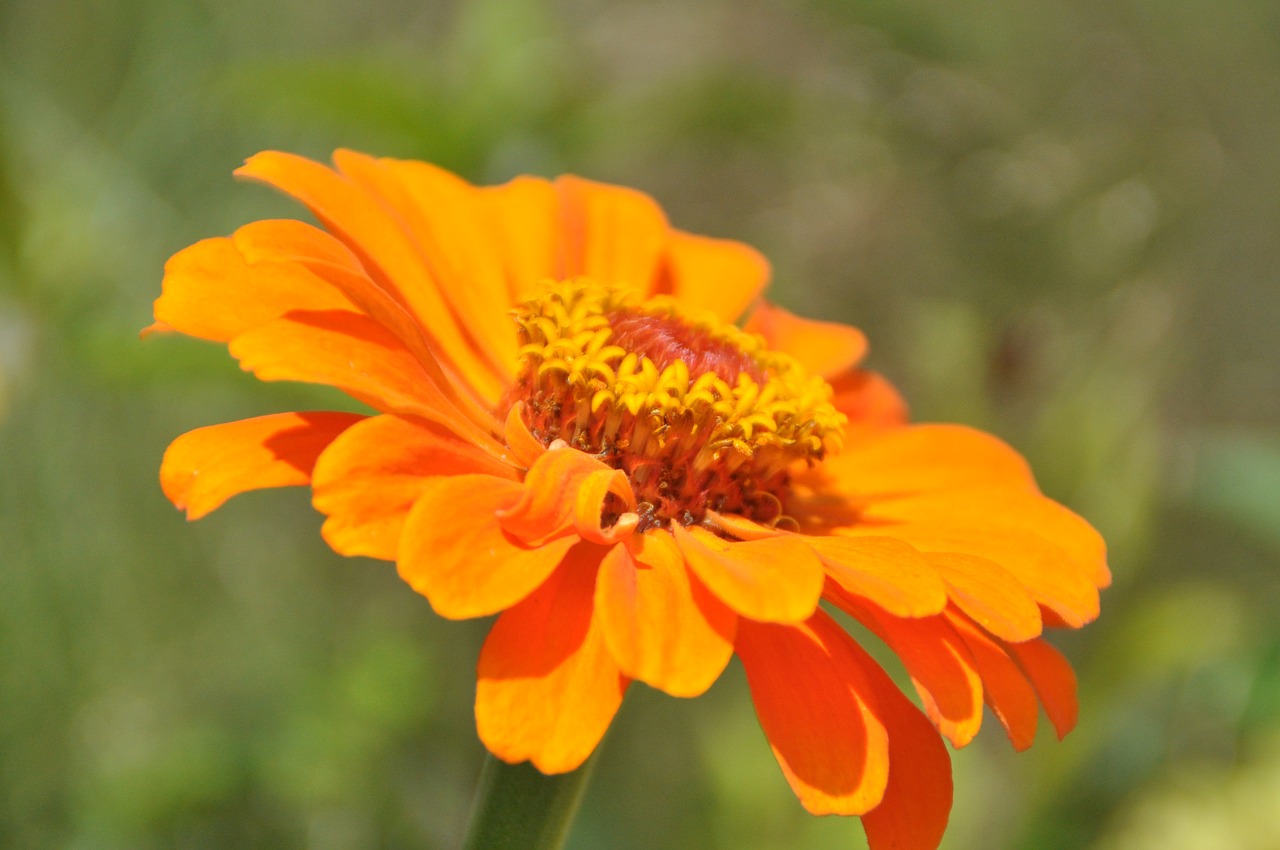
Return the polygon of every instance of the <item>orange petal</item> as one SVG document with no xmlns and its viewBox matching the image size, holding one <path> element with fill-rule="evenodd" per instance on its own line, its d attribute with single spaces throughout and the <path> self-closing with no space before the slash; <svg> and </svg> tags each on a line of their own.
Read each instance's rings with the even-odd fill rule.
<svg viewBox="0 0 1280 850">
<path fill-rule="evenodd" d="M 523 402 L 517 401 L 510 409 L 505 421 L 504 438 L 511 451 L 513 461 L 527 470 L 548 450 L 531 433 L 523 420 Z"/>
<path fill-rule="evenodd" d="M 990 435 L 964 426 L 930 424 L 867 433 L 866 438 L 848 443 L 840 454 L 825 461 L 821 469 L 838 480 L 841 493 L 869 500 L 883 496 L 897 497 L 946 489 L 964 489 L 997 486 L 1036 492 L 1034 479 L 1024 459 L 1005 443 Z"/>
<path fill-rule="evenodd" d="M 875 534 L 890 534 L 927 553 L 939 552 L 960 553 L 994 562 L 1012 574 L 1036 602 L 1054 610 L 1070 627 L 1077 628 L 1096 618 L 1099 612 L 1098 592 L 1064 550 L 1029 530 L 1020 530 L 980 524 L 962 525 L 940 523 L 873 526 Z"/>
<path fill-rule="evenodd" d="M 230 353 L 239 360 L 242 368 L 264 381 L 287 380 L 332 385 L 381 411 L 417 415 L 439 422 L 449 422 L 456 418 L 456 407 L 443 395 L 418 362 L 396 337 L 369 317 L 348 311 L 292 312 L 235 337 L 229 344 Z"/>
<path fill-rule="evenodd" d="M 1038 636 L 1042 629 L 1039 607 L 1016 578 L 997 564 L 984 558 L 955 553 L 928 553 L 925 557 L 947 584 L 951 598 L 961 610 L 989 632 L 1010 641 L 1024 641 Z"/>
<path fill-rule="evenodd" d="M 586 276 L 605 284 L 629 287 L 646 294 L 654 287 L 662 251 L 667 241 L 669 230 L 663 211 L 648 195 L 633 189 L 600 183 L 567 175 L 556 179 L 555 186 L 560 198 L 565 248 L 565 276 Z"/>
<path fill-rule="evenodd" d="M 475 347 L 487 357 L 493 369 L 508 381 L 514 377 L 518 340 L 507 312 L 512 304 L 499 248 L 489 231 L 479 191 L 462 179 L 430 163 L 384 158 L 378 159 L 343 149 L 333 155 L 337 169 L 387 206 L 402 223 L 421 261 L 458 318 L 463 332 L 473 338 Z"/>
<path fill-rule="evenodd" d="M 712 526 L 727 537 L 739 540 L 756 540 L 781 536 L 785 533 L 776 528 L 760 524 L 746 518 L 739 514 L 719 513 L 713 510 L 707 510 L 705 519 L 704 526 Z"/>
<path fill-rule="evenodd" d="M 217 508 L 232 496 L 249 490 L 307 484 L 317 457 L 330 443 L 347 429 L 365 418 L 356 414 L 319 412 L 315 413 L 283 413 L 204 427 L 188 432 L 174 440 L 165 453 L 160 472 L 161 489 L 175 506 L 186 511 L 189 519 L 197 519 Z"/>
<path fill-rule="evenodd" d="M 1014 530 L 1030 530 L 1058 547 L 1076 562 L 1076 571 L 1097 587 L 1106 587 L 1110 583 L 1105 544 L 1098 532 L 1083 519 L 1058 503 L 1041 495 L 1004 487 L 974 489 L 959 501 L 949 493 L 922 494 L 900 499 L 887 499 L 867 508 L 864 515 L 871 520 L 888 519 L 922 523 L 942 523 L 977 525 Z"/>
<path fill-rule="evenodd" d="M 718 678 L 732 656 L 737 617 L 688 574 L 683 558 L 669 535 L 660 531 L 650 531 L 612 548 L 602 562 L 595 589 L 595 606 L 606 645 L 623 672 L 630 678 L 637 679 L 676 697 L 699 696 Z"/>
<path fill-rule="evenodd" d="M 350 180 L 323 165 L 295 155 L 269 151 L 251 157 L 235 174 L 269 184 L 304 203 L 332 234 L 348 246 L 375 282 L 406 306 L 428 332 L 444 356 L 487 400 L 495 401 L 504 389 L 502 379 L 466 338 L 400 219 L 374 196 Z"/>
<path fill-rule="evenodd" d="M 579 539 L 569 535 L 535 547 L 523 544 L 500 527 L 496 514 L 518 501 L 524 488 L 517 482 L 485 475 L 456 475 L 429 479 L 405 521 L 397 561 L 400 576 L 427 599 L 442 617 L 457 619 L 485 616 L 506 609 L 525 598 L 548 578 Z"/>
<path fill-rule="evenodd" d="M 979 730 L 982 720 L 983 692 L 981 680 L 967 646 L 945 618 L 941 616 L 904 620 L 884 614 L 843 594 L 835 593 L 828 597 L 839 607 L 858 619 L 884 641 L 903 662 L 929 716 L 942 734 L 958 748 L 967 745 Z"/>
<path fill-rule="evenodd" d="M 594 471 L 586 476 L 574 500 L 573 524 L 577 533 L 586 540 L 602 544 L 610 544 L 629 538 L 639 525 L 640 517 L 635 511 L 636 503 L 629 481 L 621 470 L 607 469 Z M 617 500 L 611 500 L 610 496 L 616 496 Z"/>
<path fill-rule="evenodd" d="M 884 722 L 873 712 L 864 695 L 864 677 L 848 646 L 851 641 L 827 615 L 818 612 L 808 623 L 781 625 L 741 621 L 736 647 L 743 664 L 760 724 L 787 780 L 805 808 L 813 814 L 863 814 L 881 802 L 891 770 L 888 738 Z"/>
<path fill-rule="evenodd" d="M 346 430 L 321 453 L 312 475 L 313 505 L 327 517 L 321 533 L 333 549 L 342 554 L 396 560 L 401 532 L 409 512 L 429 477 L 477 473 L 515 480 L 515 469 L 498 461 L 438 424 L 385 415 L 367 419 Z"/>
<path fill-rule="evenodd" d="M 947 599 L 946 586 L 922 555 L 909 545 L 890 537 L 831 537 L 805 536 L 805 543 L 819 555 L 828 576 L 848 592 L 866 598 L 893 616 L 913 618 L 938 614 L 945 608 Z"/>
<path fill-rule="evenodd" d="M 827 377 L 836 375 L 853 367 L 866 354 L 867 342 L 862 332 L 856 328 L 842 324 L 802 318 L 768 302 L 762 302 L 745 325 L 745 330 L 762 335 L 772 349 L 786 353 L 797 359 L 810 373 Z"/>
<path fill-rule="evenodd" d="M 1059 651 L 1042 638 L 1023 643 L 1006 644 L 1006 648 L 1016 660 L 1034 686 L 1059 739 L 1063 738 L 1075 727 L 1078 717 L 1077 678 L 1070 664 Z"/>
<path fill-rule="evenodd" d="M 545 774 L 563 773 L 577 768 L 595 749 L 617 710 L 628 682 L 607 650 L 598 617 L 592 616 L 596 568 L 605 549 L 587 544 L 571 552 L 562 567 L 533 594 L 498 618 L 484 645 L 479 660 L 475 711 L 479 736 L 491 753 L 511 763 L 529 760 Z"/>
<path fill-rule="evenodd" d="M 621 470 L 612 469 L 588 454 L 569 448 L 558 448 L 544 453 L 529 469 L 525 477 L 525 487 L 520 499 L 499 513 L 501 525 L 506 532 L 529 544 L 542 542 L 569 534 L 600 534 L 600 517 L 606 493 L 611 492 L 618 494 L 629 508 L 634 508 L 635 501 L 625 475 Z"/>
<path fill-rule="evenodd" d="M 166 263 L 161 295 L 153 305 L 158 323 L 195 337 L 222 342 L 291 310 L 351 309 L 351 302 L 327 282 L 297 263 L 262 264 L 269 259 L 280 260 L 295 253 L 306 252 L 333 260 L 348 252 L 336 240 L 312 226 L 293 221 L 260 221 L 240 228 L 231 237 L 206 239 L 177 253 Z"/>
<path fill-rule="evenodd" d="M 876 372 L 854 368 L 828 379 L 834 391 L 832 402 L 838 411 L 846 415 L 849 421 L 845 431 L 847 439 L 855 432 L 867 429 L 873 430 L 906 425 L 908 418 L 907 403 L 889 381 Z"/>
<path fill-rule="evenodd" d="M 377 286 L 364 272 L 317 260 L 300 260 L 305 266 L 341 291 L 367 316 L 383 326 L 411 352 L 434 384 L 432 391 L 449 400 L 458 411 L 443 422 L 500 457 L 504 449 L 492 438 L 499 425 L 487 402 L 482 402 L 477 390 L 451 371 L 447 373 L 442 363 L 436 357 L 422 327 L 406 308 Z"/>
<path fill-rule="evenodd" d="M 871 850 L 936 850 L 945 831 L 951 808 L 953 791 L 949 754 L 930 722 L 897 688 L 885 673 L 861 647 L 850 641 L 847 649 L 860 664 L 876 714 L 886 728 L 889 741 L 890 774 L 881 803 L 861 818 Z"/>
<path fill-rule="evenodd" d="M 991 638 L 966 616 L 952 609 L 946 614 L 948 620 L 960 635 L 969 649 L 984 685 L 984 700 L 1000 721 L 1016 750 L 1021 751 L 1031 746 L 1034 740 L 1038 719 L 1038 705 L 1035 690 L 1018 666 L 997 642 Z"/>
<path fill-rule="evenodd" d="M 702 583 L 723 602 L 739 614 L 758 621 L 793 623 L 805 620 L 812 614 L 821 595 L 824 575 L 821 561 L 797 538 L 788 536 L 741 542 L 729 542 L 698 527 L 688 529 L 673 523 L 674 537 L 689 567 Z"/>
<path fill-rule="evenodd" d="M 511 299 L 516 302 L 538 281 L 546 279 L 561 279 L 565 277 L 563 251 L 559 231 L 559 201 L 555 187 L 548 181 L 540 178 L 521 176 L 501 186 L 481 188 L 481 204 L 487 209 L 490 226 L 500 247 L 498 252 L 503 260 Z"/>
<path fill-rule="evenodd" d="M 763 290 L 771 274 L 769 262 L 754 248 L 740 242 L 696 235 L 673 229 L 669 233 L 666 249 L 667 268 L 671 276 L 672 291 L 683 310 L 692 315 L 709 311 L 727 323 L 736 321 Z"/>
</svg>

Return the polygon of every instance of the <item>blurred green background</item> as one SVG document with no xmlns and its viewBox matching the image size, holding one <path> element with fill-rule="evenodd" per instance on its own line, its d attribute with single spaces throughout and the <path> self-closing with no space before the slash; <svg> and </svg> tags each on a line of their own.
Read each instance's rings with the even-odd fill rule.
<svg viewBox="0 0 1280 850">
<path fill-rule="evenodd" d="M 273 147 L 324 159 L 335 146 L 431 160 L 479 182 L 568 171 L 649 190 L 682 228 L 751 241 L 775 262 L 775 298 L 794 310 L 862 325 L 874 344 L 870 362 L 904 388 L 918 418 L 962 421 L 995 431 L 1030 456 L 1046 491 L 1090 518 L 1108 537 L 1116 579 L 1098 624 L 1059 639 L 1082 676 L 1082 722 L 1069 738 L 1014 755 L 995 722 L 954 760 L 958 792 L 946 848 L 1280 848 L 1280 250 L 1280 5 L 1262 0 L 955 0 L 885 0 L 338 2 L 0 0 L 0 846 L 16 848 L 454 848 L 483 756 L 472 727 L 473 664 L 486 623 L 444 623 L 382 563 L 342 559 L 325 549 L 303 490 L 250 494 L 190 526 L 162 499 L 155 472 L 168 440 L 197 425 L 332 402 L 323 389 L 255 383 L 217 346 L 176 338 L 137 340 L 171 252 L 259 217 L 303 215 L 299 206 L 229 176 L 247 154 Z M 705 699 L 677 701 L 636 686 L 610 734 L 571 848 L 852 848 L 863 840 L 855 821 L 805 816 L 772 763 L 736 665 Z"/>
</svg>

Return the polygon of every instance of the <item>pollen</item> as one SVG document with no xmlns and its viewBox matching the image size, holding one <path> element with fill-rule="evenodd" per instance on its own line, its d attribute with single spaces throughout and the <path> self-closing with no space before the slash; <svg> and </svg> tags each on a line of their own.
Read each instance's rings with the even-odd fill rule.
<svg viewBox="0 0 1280 850">
<path fill-rule="evenodd" d="M 664 295 L 641 301 L 630 292 L 579 278 L 543 284 L 537 294 L 513 310 L 520 338 L 518 380 L 506 397 L 508 407 L 520 401 L 526 426 L 545 446 L 559 440 L 627 473 L 637 498 L 641 529 L 703 523 L 709 511 L 740 515 L 769 526 L 787 522 L 782 509 L 790 469 L 800 462 L 815 463 L 840 448 L 846 418 L 832 406 L 832 389 L 822 378 L 809 375 L 793 357 L 767 349 L 764 339 L 711 316 L 686 316 Z"/>
</svg>

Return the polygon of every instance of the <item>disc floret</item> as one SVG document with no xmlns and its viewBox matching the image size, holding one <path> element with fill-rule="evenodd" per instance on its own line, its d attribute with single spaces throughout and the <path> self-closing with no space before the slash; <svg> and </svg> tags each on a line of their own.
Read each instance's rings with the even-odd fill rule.
<svg viewBox="0 0 1280 850">
<path fill-rule="evenodd" d="M 642 527 L 701 524 L 707 512 L 736 513 L 769 525 L 780 522 L 788 468 L 800 461 L 815 462 L 840 447 L 845 417 L 831 405 L 832 389 L 822 378 L 808 375 L 794 358 L 768 349 L 763 339 L 711 316 L 689 317 L 678 311 L 672 299 L 660 295 L 641 302 L 630 292 L 580 278 L 546 284 L 513 312 L 520 332 L 519 377 L 508 402 L 520 401 L 528 430 L 546 446 L 559 439 L 627 473 L 637 498 Z"/>
</svg>

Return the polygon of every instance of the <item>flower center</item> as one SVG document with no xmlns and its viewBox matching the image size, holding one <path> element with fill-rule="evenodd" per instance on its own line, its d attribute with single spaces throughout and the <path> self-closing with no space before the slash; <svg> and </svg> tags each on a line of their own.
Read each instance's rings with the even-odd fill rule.
<svg viewBox="0 0 1280 850">
<path fill-rule="evenodd" d="M 782 519 L 781 499 L 788 485 L 788 468 L 800 460 L 813 463 L 840 446 L 845 418 L 831 405 L 832 389 L 822 378 L 808 375 L 793 357 L 766 349 L 763 339 L 712 317 L 692 319 L 679 313 L 672 299 L 660 296 L 635 304 L 631 293 L 580 278 L 545 284 L 539 294 L 513 310 L 521 341 L 518 382 L 507 395 L 508 406 L 522 401 L 525 425 L 546 446 L 559 439 L 627 473 L 637 498 L 641 527 L 701 524 L 708 511 L 737 514 L 771 526 Z"/>
</svg>

